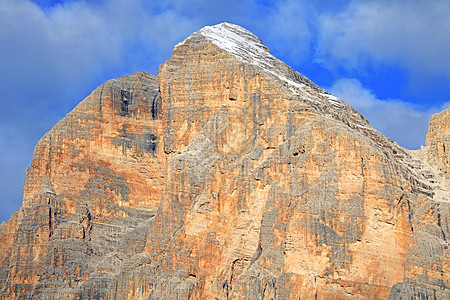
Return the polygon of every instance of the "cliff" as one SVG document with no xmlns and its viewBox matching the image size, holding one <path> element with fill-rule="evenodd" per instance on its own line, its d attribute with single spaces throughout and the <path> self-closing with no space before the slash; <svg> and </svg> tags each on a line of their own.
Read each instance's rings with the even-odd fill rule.
<svg viewBox="0 0 450 300">
<path fill-rule="evenodd" d="M 0 291 L 2 299 L 331 299 L 450 299 L 449 226 L 449 109 L 432 118 L 425 148 L 409 152 L 373 129 L 364 117 L 343 101 L 331 95 L 274 57 L 257 37 L 239 26 L 225 23 L 201 29 L 176 46 L 172 56 L 160 67 L 158 77 L 141 72 L 109 81 L 98 88 L 43 137 L 36 147 L 32 163 L 26 174 L 22 206 L 9 221 L 0 226 Z"/>
</svg>

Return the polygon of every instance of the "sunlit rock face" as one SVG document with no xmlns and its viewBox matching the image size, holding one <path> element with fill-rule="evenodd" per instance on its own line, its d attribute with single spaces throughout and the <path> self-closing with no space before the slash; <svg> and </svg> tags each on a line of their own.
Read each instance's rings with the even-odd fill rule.
<svg viewBox="0 0 450 300">
<path fill-rule="evenodd" d="M 161 66 L 157 77 L 142 72 L 109 81 L 98 88 L 42 138 L 36 147 L 32 164 L 26 175 L 22 207 L 0 229 L 0 291 L 4 299 L 315 299 L 435 299 L 449 299 L 449 239 L 448 145 L 450 124 L 448 110 L 432 118 L 426 148 L 416 151 L 407 151 L 373 129 L 359 113 L 274 57 L 257 37 L 239 26 L 224 23 L 201 29 L 176 46 L 173 55 Z"/>
<path fill-rule="evenodd" d="M 434 166 L 443 177 L 449 179 L 450 171 L 450 163 L 449 159 L 450 145 L 450 109 L 446 109 L 446 110 L 438 114 L 436 114 L 431 118 L 430 125 L 426 140 L 426 146 L 428 153 L 428 159 L 433 167 Z"/>
</svg>

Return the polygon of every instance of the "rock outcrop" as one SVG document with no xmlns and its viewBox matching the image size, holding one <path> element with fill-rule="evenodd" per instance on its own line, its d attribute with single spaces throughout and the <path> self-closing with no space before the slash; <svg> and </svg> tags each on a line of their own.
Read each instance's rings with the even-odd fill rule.
<svg viewBox="0 0 450 300">
<path fill-rule="evenodd" d="M 426 142 L 426 146 L 428 154 L 428 160 L 432 166 L 434 166 L 438 171 L 440 175 L 449 180 L 450 168 L 449 156 L 450 146 L 450 109 L 446 110 L 433 116 L 430 122 L 430 127 L 427 135 Z"/>
<path fill-rule="evenodd" d="M 0 291 L 3 299 L 343 299 L 450 299 L 449 226 L 449 109 L 431 120 L 426 147 L 416 152 L 404 149 L 378 132 L 356 111 L 274 57 L 256 36 L 239 26 L 224 23 L 201 29 L 176 46 L 173 55 L 160 68 L 157 78 L 142 72 L 109 81 L 98 88 L 39 141 L 25 181 L 23 204 L 10 220 L 0 226 Z"/>
</svg>

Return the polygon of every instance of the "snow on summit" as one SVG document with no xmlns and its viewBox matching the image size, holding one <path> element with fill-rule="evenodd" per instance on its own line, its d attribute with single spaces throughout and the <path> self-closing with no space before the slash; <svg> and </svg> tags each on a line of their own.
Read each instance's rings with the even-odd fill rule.
<svg viewBox="0 0 450 300">
<path fill-rule="evenodd" d="M 253 65 L 262 69 L 265 73 L 275 77 L 278 80 L 282 81 L 289 90 L 300 99 L 305 99 L 309 101 L 316 101 L 320 98 L 321 103 L 326 103 L 333 110 L 340 110 L 348 106 L 346 103 L 316 85 L 307 78 L 289 67 L 283 62 L 272 55 L 269 50 L 258 37 L 251 32 L 238 25 L 227 23 L 222 23 L 212 26 L 207 26 L 192 34 L 187 38 L 175 46 L 175 49 L 187 44 L 191 41 L 206 40 L 211 42 L 219 48 L 224 50 L 231 54 L 244 63 Z M 308 96 L 304 96 L 311 92 L 315 93 L 318 98 Z M 365 122 L 361 126 L 366 125 Z M 317 100 L 310 100 L 313 98 Z"/>
<path fill-rule="evenodd" d="M 182 42 L 176 45 L 175 47 L 181 46 L 194 35 L 202 35 L 219 47 L 223 49 L 238 55 L 244 54 L 241 52 L 247 50 L 248 47 L 257 52 L 269 52 L 269 50 L 258 37 L 249 31 L 237 25 L 228 23 L 222 23 L 212 26 L 206 26 L 201 29 L 190 36 Z"/>
<path fill-rule="evenodd" d="M 249 31 L 240 26 L 228 23 L 222 23 L 212 26 L 206 26 L 196 32 L 180 43 L 175 46 L 175 48 L 183 45 L 192 38 L 201 35 L 218 47 L 232 54 L 241 61 L 258 66 L 268 73 L 275 76 L 288 84 L 291 88 L 300 89 L 304 87 L 304 84 L 299 82 L 291 77 L 286 71 L 281 69 L 280 67 L 285 64 L 270 54 L 269 48 L 265 46 L 259 38 Z"/>
</svg>

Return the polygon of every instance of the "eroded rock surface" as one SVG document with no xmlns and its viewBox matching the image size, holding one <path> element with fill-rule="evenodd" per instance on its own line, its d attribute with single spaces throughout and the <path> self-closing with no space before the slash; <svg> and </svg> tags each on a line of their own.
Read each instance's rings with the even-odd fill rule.
<svg viewBox="0 0 450 300">
<path fill-rule="evenodd" d="M 2 298 L 75 299 L 387 299 L 450 299 L 448 239 L 449 235 L 448 146 L 450 124 L 448 110 L 432 118 L 426 147 L 419 151 L 408 151 L 374 130 L 358 112 L 273 57 L 258 38 L 239 26 L 224 23 L 200 30 L 175 47 L 172 57 L 161 66 L 157 78 L 142 72 L 109 81 L 97 89 L 41 139 L 36 148 L 32 164 L 27 172 L 22 207 L 9 221 L 1 225 L 0 286 Z"/>
</svg>

